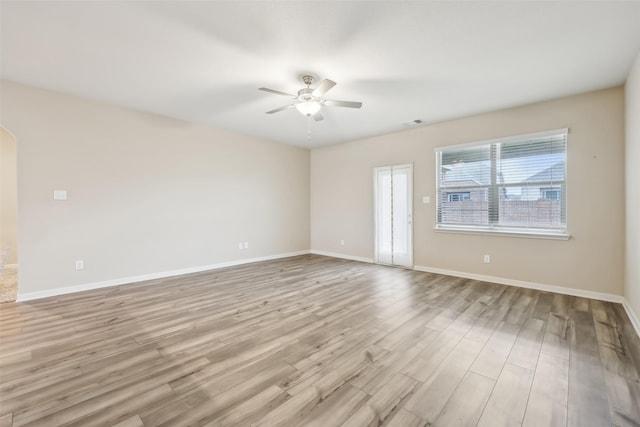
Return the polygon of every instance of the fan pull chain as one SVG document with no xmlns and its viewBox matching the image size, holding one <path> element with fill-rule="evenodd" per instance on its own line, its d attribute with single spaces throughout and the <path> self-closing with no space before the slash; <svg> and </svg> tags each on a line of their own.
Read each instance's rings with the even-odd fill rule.
<svg viewBox="0 0 640 427">
<path fill-rule="evenodd" d="M 311 139 L 311 132 L 310 128 L 311 118 L 310 116 L 307 116 L 307 142 L 310 143 Z"/>
</svg>

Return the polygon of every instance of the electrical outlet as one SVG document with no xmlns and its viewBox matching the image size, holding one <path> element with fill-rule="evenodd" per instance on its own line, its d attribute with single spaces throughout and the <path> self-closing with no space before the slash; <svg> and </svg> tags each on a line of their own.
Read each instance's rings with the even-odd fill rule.
<svg viewBox="0 0 640 427">
<path fill-rule="evenodd" d="M 340 240 L 340 245 L 343 246 L 345 245 L 345 241 L 344 240 Z"/>
<path fill-rule="evenodd" d="M 484 255 L 484 263 L 491 263 L 491 256 L 489 255 Z"/>
<path fill-rule="evenodd" d="M 239 242 L 238 246 L 241 251 L 244 247 L 243 243 L 241 242 Z"/>
<path fill-rule="evenodd" d="M 76 270 L 83 270 L 84 268 L 84 261 L 82 260 L 76 260 L 75 262 L 75 266 Z"/>
<path fill-rule="evenodd" d="M 248 242 L 244 242 L 244 249 L 248 249 L 249 248 L 249 244 Z"/>
</svg>

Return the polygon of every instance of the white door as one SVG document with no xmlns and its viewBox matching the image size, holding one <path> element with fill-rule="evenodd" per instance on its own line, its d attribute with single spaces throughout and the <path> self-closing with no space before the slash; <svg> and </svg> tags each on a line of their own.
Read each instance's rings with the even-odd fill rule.
<svg viewBox="0 0 640 427">
<path fill-rule="evenodd" d="M 374 175 L 375 223 L 376 259 L 377 263 L 409 267 L 413 267 L 412 222 L 412 176 L 413 164 L 374 168 Z"/>
</svg>

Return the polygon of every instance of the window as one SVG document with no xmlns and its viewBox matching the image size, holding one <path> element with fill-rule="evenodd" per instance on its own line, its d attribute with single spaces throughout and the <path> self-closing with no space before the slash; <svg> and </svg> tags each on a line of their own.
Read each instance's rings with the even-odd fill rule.
<svg viewBox="0 0 640 427">
<path fill-rule="evenodd" d="M 556 200 L 560 200 L 560 188 L 541 188 L 540 193 L 540 198 L 543 199 Z"/>
<path fill-rule="evenodd" d="M 470 197 L 471 193 L 469 192 L 450 192 L 446 193 L 448 203 L 449 202 L 455 202 L 459 201 L 470 200 Z"/>
<path fill-rule="evenodd" d="M 567 129 L 499 139 L 463 145 L 436 149 L 437 185 L 437 230 L 522 234 L 567 237 L 566 218 L 566 157 Z"/>
</svg>

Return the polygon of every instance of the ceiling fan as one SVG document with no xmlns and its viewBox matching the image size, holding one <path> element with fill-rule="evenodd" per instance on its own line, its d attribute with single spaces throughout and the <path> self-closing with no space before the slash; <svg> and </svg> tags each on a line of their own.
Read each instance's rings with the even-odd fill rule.
<svg viewBox="0 0 640 427">
<path fill-rule="evenodd" d="M 323 120 L 323 116 L 320 113 L 320 109 L 324 106 L 331 106 L 353 108 L 360 108 L 363 102 L 343 101 L 322 99 L 323 95 L 337 84 L 333 81 L 325 78 L 314 90 L 310 86 L 313 81 L 313 77 L 309 75 L 304 75 L 301 80 L 308 86 L 302 89 L 295 95 L 272 89 L 261 87 L 259 90 L 284 96 L 295 99 L 299 102 L 274 109 L 266 112 L 267 114 L 271 114 L 295 107 L 299 112 L 308 117 L 312 117 L 317 121 Z"/>
</svg>

